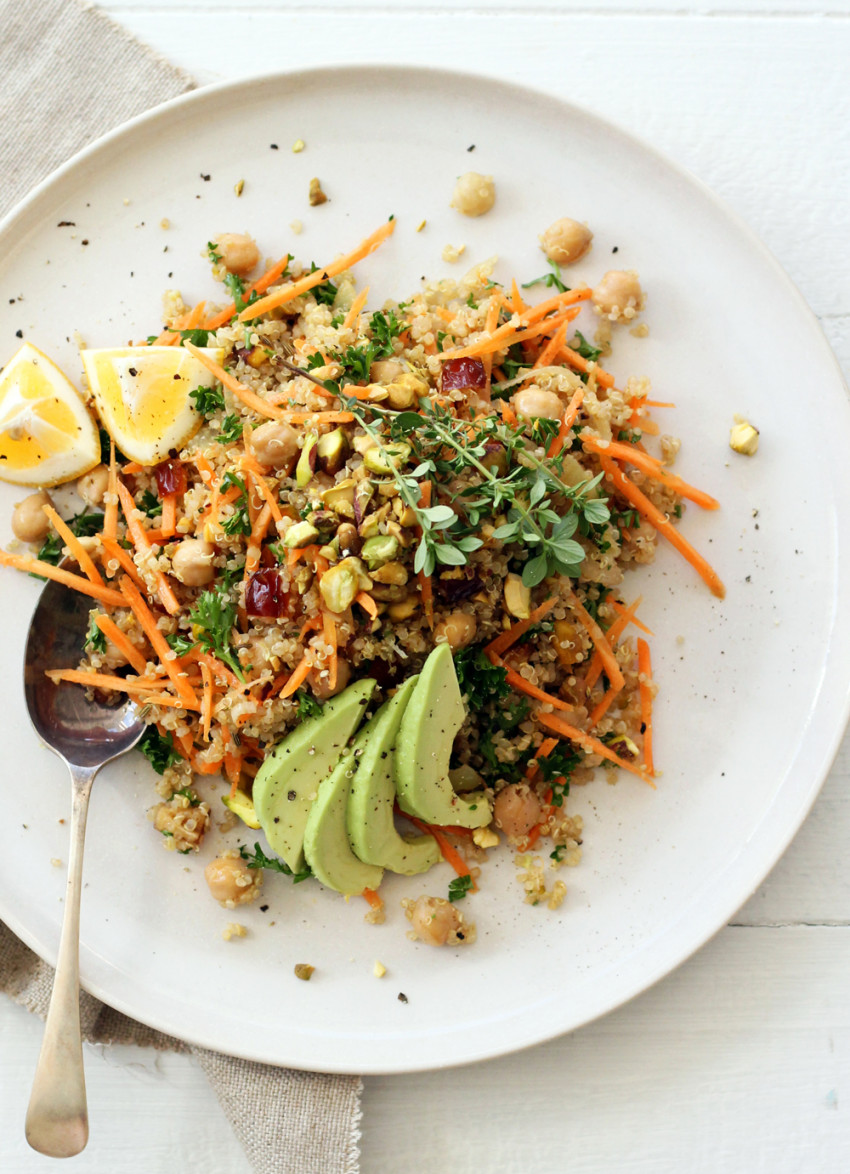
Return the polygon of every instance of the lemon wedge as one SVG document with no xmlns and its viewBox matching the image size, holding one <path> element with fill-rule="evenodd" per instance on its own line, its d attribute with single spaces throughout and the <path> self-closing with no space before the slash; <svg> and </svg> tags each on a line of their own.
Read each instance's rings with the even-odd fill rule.
<svg viewBox="0 0 850 1174">
<path fill-rule="evenodd" d="M 81 354 L 92 395 L 104 426 L 125 455 L 144 465 L 156 464 L 168 456 L 169 450 L 181 448 L 201 426 L 203 419 L 190 395 L 195 388 L 212 386 L 216 378 L 184 347 L 144 346 L 107 349 L 82 350 Z M 221 363 L 223 356 L 222 348 L 205 348 L 203 352 Z"/>
<path fill-rule="evenodd" d="M 34 346 L 26 342 L 0 372 L 0 479 L 23 485 L 50 487 L 83 475 L 100 462 L 100 442 L 97 429 L 81 395 L 57 366 Z"/>
</svg>

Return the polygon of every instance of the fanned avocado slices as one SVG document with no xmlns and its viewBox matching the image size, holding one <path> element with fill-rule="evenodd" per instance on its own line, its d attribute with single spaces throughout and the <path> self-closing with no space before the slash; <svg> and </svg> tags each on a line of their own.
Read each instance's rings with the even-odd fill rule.
<svg viewBox="0 0 850 1174">
<path fill-rule="evenodd" d="M 487 826 L 491 820 L 491 806 L 485 791 L 477 791 L 462 796 L 455 793 L 448 776 L 453 742 L 466 717 L 450 647 L 442 643 L 429 655 L 404 712 L 396 745 L 395 774 L 399 804 L 402 810 L 432 824 L 473 828 Z"/>
<path fill-rule="evenodd" d="M 304 830 L 321 782 L 329 775 L 362 719 L 375 687 L 375 680 L 365 679 L 353 683 L 342 693 L 325 703 L 321 713 L 304 721 L 282 740 L 264 762 L 254 781 L 253 798 L 255 811 L 270 846 L 295 873 L 304 869 Z"/>
<path fill-rule="evenodd" d="M 383 869 L 371 864 L 364 863 L 352 852 L 345 823 L 352 778 L 355 772 L 355 755 L 353 749 L 345 752 L 333 770 L 320 784 L 317 796 L 309 811 L 303 842 L 305 857 L 315 877 L 325 886 L 347 895 L 359 895 L 366 889 L 377 889 L 383 877 Z"/>
<path fill-rule="evenodd" d="M 356 771 L 352 780 L 347 809 L 347 832 L 352 847 L 359 860 L 405 875 L 413 875 L 426 871 L 441 859 L 440 849 L 432 835 L 403 838 L 395 828 L 393 814 L 396 792 L 394 776 L 395 747 L 401 722 L 419 678 L 415 675 L 403 683 L 396 692 L 358 734 L 354 743 Z"/>
</svg>

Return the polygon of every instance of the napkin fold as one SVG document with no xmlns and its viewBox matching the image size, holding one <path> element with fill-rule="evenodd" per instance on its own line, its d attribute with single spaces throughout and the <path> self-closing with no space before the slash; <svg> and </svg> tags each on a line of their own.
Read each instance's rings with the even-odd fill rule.
<svg viewBox="0 0 850 1174">
<path fill-rule="evenodd" d="M 0 109 L 5 113 L 0 130 L 0 216 L 73 153 L 129 118 L 194 88 L 193 79 L 148 49 L 89 3 L 71 0 L 0 0 Z M 89 1042 L 133 1044 L 194 1054 L 257 1174 L 358 1174 L 361 1105 L 362 1081 L 357 1077 L 306 1073 L 245 1061 L 193 1046 L 133 1021 L 83 991 L 80 999 L 82 1033 Z M 46 1015 L 53 983 L 53 972 L 0 921 L 0 991 L 42 1017 Z"/>
</svg>

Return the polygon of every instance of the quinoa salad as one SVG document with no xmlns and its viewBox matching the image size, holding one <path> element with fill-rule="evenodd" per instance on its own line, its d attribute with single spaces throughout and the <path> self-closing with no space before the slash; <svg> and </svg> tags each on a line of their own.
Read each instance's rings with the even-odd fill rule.
<svg viewBox="0 0 850 1174">
<path fill-rule="evenodd" d="M 725 594 L 720 578 L 682 533 L 685 504 L 716 510 L 718 502 L 671 471 L 680 441 L 659 433 L 647 378 L 613 376 L 605 366 L 620 329 L 638 329 L 645 296 L 636 273 L 613 270 L 571 288 L 562 270 L 587 252 L 593 234 L 573 220 L 558 221 L 539 238 L 550 267 L 523 287 L 489 260 L 459 278 L 431 281 L 401 303 L 382 301 L 356 281 L 356 263 L 394 236 L 392 218 L 351 252 L 320 268 L 286 256 L 263 267 L 258 246 L 248 235 L 226 233 L 200 245 L 227 293 L 189 306 L 175 290 L 166 294 L 163 330 L 128 348 L 82 352 L 89 394 L 69 407 L 79 430 L 76 466 L 41 467 L 5 419 L 0 381 L 0 440 L 25 471 L 15 479 L 35 490 L 15 507 L 13 546 L 0 553 L 0 564 L 59 580 L 93 598 L 83 659 L 54 679 L 140 705 L 148 726 L 140 747 L 156 770 L 150 829 L 174 855 L 198 852 L 213 822 L 231 841 L 204 870 L 211 896 L 231 910 L 256 900 L 263 885 L 307 881 L 366 898 L 369 921 L 384 919 L 383 872 L 434 872 L 433 896 L 404 901 L 408 933 L 429 945 L 468 945 L 476 935 L 466 896 L 485 884 L 488 853 L 512 853 L 522 901 L 556 909 L 567 894 L 561 869 L 581 861 L 582 820 L 570 811 L 570 788 L 590 783 L 600 768 L 637 786 L 655 785 L 651 643 L 628 572 L 653 561 L 659 540 L 670 542 L 717 597 Z M 302 825 L 284 834 L 276 825 L 312 766 L 299 747 L 307 739 L 307 755 L 326 754 L 326 776 L 304 792 Z M 2 381 L 31 364 L 62 398 L 63 376 L 40 351 L 26 346 L 0 373 Z M 60 482 L 75 486 L 83 507 L 62 517 L 47 489 Z"/>
</svg>

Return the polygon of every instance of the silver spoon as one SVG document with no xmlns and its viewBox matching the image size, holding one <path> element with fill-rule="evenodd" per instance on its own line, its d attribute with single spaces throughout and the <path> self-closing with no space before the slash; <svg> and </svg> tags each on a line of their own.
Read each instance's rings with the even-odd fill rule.
<svg viewBox="0 0 850 1174">
<path fill-rule="evenodd" d="M 117 705 L 87 700 L 84 687 L 68 683 L 54 684 L 44 673 L 50 669 L 76 667 L 83 652 L 93 600 L 51 580 L 43 591 L 30 625 L 25 653 L 24 684 L 28 713 L 41 740 L 67 763 L 72 779 L 72 802 L 69 859 L 64 914 L 54 983 L 43 1040 L 26 1117 L 26 1138 L 31 1147 L 49 1156 L 66 1157 L 79 1153 L 88 1141 L 88 1123 L 79 1011 L 79 918 L 85 827 L 91 784 L 101 766 L 135 746 L 146 727 L 133 700 Z"/>
</svg>

